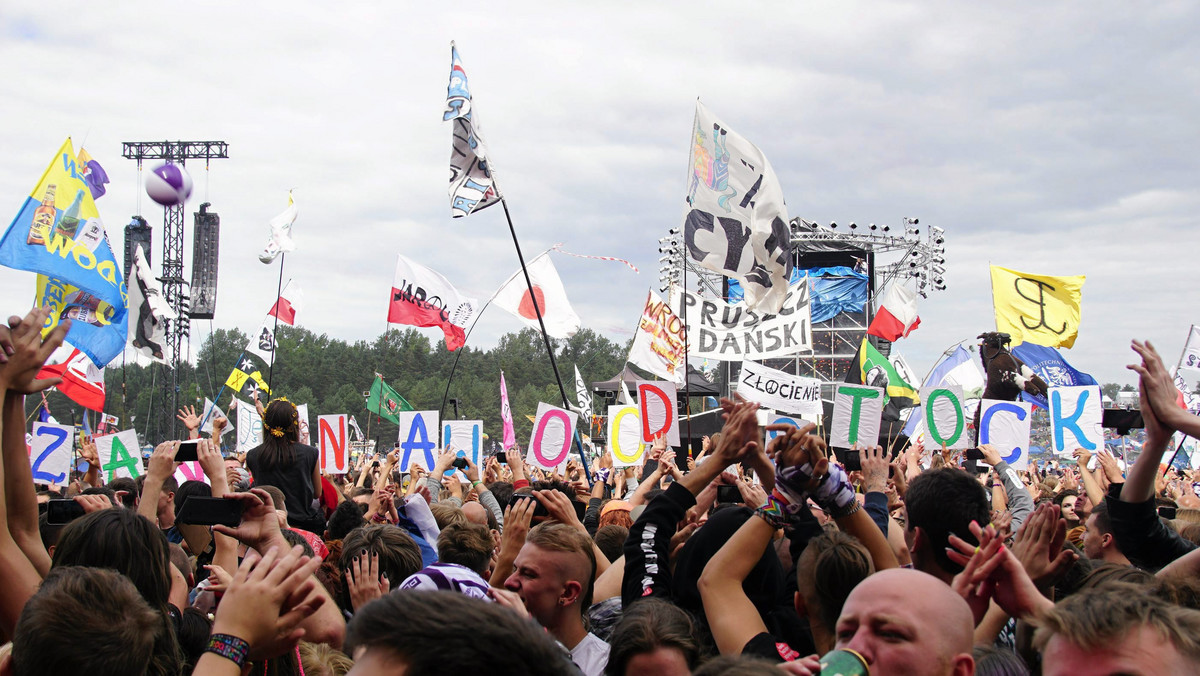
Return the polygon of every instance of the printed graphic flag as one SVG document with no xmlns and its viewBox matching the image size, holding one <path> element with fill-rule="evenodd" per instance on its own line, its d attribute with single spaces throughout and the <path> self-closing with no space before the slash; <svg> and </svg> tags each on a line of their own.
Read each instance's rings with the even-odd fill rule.
<svg viewBox="0 0 1200 676">
<path fill-rule="evenodd" d="M 956 385 L 962 388 L 965 399 L 976 399 L 981 397 L 985 383 L 984 378 L 971 352 L 959 345 L 953 352 L 942 359 L 934 368 L 922 384 L 922 389 L 931 389 L 939 387 Z M 923 429 L 924 412 L 922 406 L 917 406 L 910 414 L 904 430 L 905 435 L 912 438 Z"/>
<path fill-rule="evenodd" d="M 87 409 L 103 411 L 105 399 L 105 389 L 103 368 L 96 365 L 81 351 L 64 345 L 52 355 L 49 363 L 40 369 L 37 378 L 47 378 L 60 377 L 64 380 L 55 386 L 61 393 Z"/>
<path fill-rule="evenodd" d="M 107 174 L 100 164 L 94 160 L 86 150 L 81 148 L 77 156 L 79 170 L 91 193 L 93 200 L 97 199 L 107 193 L 105 186 L 110 182 Z"/>
<path fill-rule="evenodd" d="M 254 359 L 244 355 L 238 365 L 234 367 L 225 385 L 232 388 L 234 392 L 246 398 L 251 399 L 255 392 L 259 391 L 269 394 L 270 390 L 261 373 L 261 368 L 256 364 Z"/>
<path fill-rule="evenodd" d="M 277 317 L 282 324 L 295 325 L 296 315 L 302 310 L 303 292 L 298 282 L 293 279 L 288 282 L 274 305 L 268 313 L 268 317 Z"/>
<path fill-rule="evenodd" d="M 277 345 L 275 335 L 274 319 L 268 316 L 250 337 L 245 350 L 261 359 L 268 366 L 272 364 Z"/>
<path fill-rule="evenodd" d="M 586 385 L 580 373 L 577 365 L 575 365 L 575 383 L 577 391 L 577 396 L 579 404 L 579 408 L 584 412 L 585 416 L 590 416 L 593 405 L 592 395 L 589 389 Z"/>
<path fill-rule="evenodd" d="M 880 354 L 865 336 L 848 371 L 844 382 L 882 388 L 884 392 L 884 401 L 883 420 L 900 420 L 899 412 L 903 409 L 912 407 L 920 402 L 919 394 L 911 385 L 903 380 L 889 361 Z"/>
<path fill-rule="evenodd" d="M 355 434 L 355 440 L 360 441 L 364 439 L 364 435 L 357 421 L 355 416 L 351 415 L 349 418 L 348 424 Z"/>
<path fill-rule="evenodd" d="M 398 414 L 402 411 L 411 411 L 416 410 L 401 395 L 385 383 L 381 375 L 377 374 L 368 396 L 367 405 L 368 410 L 395 424 L 400 423 Z"/>
<path fill-rule="evenodd" d="M 652 291 L 649 291 L 628 356 L 627 361 L 655 375 L 680 385 L 684 383 L 685 364 L 686 360 L 685 349 L 686 330 L 678 315 Z"/>
<path fill-rule="evenodd" d="M 134 263 L 127 283 L 129 307 L 133 315 L 129 324 L 129 339 L 132 347 L 144 356 L 166 364 L 165 351 L 165 343 L 168 320 L 177 318 L 177 314 L 163 296 L 160 284 L 153 274 L 142 246 L 136 246 Z"/>
<path fill-rule="evenodd" d="M 1010 349 L 1012 354 L 1019 359 L 1046 382 L 1049 387 L 1060 386 L 1075 386 L 1098 385 L 1097 381 L 1090 375 L 1077 370 L 1068 363 L 1056 349 L 1029 342 L 1025 342 Z M 1022 400 L 1048 410 L 1049 406 L 1046 397 L 1035 397 L 1022 391 Z"/>
<path fill-rule="evenodd" d="M 452 61 L 444 121 L 452 121 L 453 131 L 449 192 L 452 216 L 457 218 L 466 216 L 496 203 L 502 198 L 492 175 L 485 144 L 479 132 L 479 124 L 474 115 L 474 106 L 468 84 L 468 79 L 456 48 L 452 41 Z"/>
<path fill-rule="evenodd" d="M 917 313 L 917 294 L 899 283 L 893 283 L 882 295 L 878 309 L 866 333 L 893 342 L 902 337 L 906 337 L 919 326 L 920 320 Z"/>
<path fill-rule="evenodd" d="M 503 437 L 502 448 L 506 451 L 516 445 L 515 433 L 510 405 L 503 371 L 501 371 L 500 382 L 501 410 L 501 415 L 503 426 Z"/>
<path fill-rule="evenodd" d="M 295 246 L 290 236 L 291 230 L 298 213 L 297 207 L 291 191 L 289 191 L 287 208 L 269 221 L 269 239 L 263 251 L 259 253 L 259 260 L 265 264 L 270 264 L 282 253 L 294 251 Z"/>
<path fill-rule="evenodd" d="M 532 295 L 522 272 L 518 270 L 500 288 L 493 297 L 491 302 L 522 320 L 529 327 L 540 330 L 535 306 L 540 309 L 547 334 L 552 337 L 563 339 L 573 336 L 580 328 L 581 322 L 568 300 L 560 278 L 547 251 L 527 263 L 526 267 L 532 287 Z"/>
<path fill-rule="evenodd" d="M 478 310 L 478 300 L 462 295 L 443 275 L 398 254 L 387 319 L 388 323 L 424 327 L 437 327 L 442 329 L 448 350 L 454 351 L 465 344 L 466 332 Z"/>
<path fill-rule="evenodd" d="M 689 210 L 685 218 L 685 242 L 689 255 L 703 267 L 740 281 L 748 307 L 761 313 L 775 314 L 783 305 L 792 271 L 788 218 L 781 186 L 764 154 L 744 137 L 732 131 L 697 101 L 687 183 Z"/>
<path fill-rule="evenodd" d="M 1188 336 L 1180 362 L 1180 368 L 1200 369 L 1200 328 L 1195 325 L 1191 325 Z"/>
<path fill-rule="evenodd" d="M 108 241 L 89 188 L 80 172 L 72 144 L 67 138 L 0 240 L 0 265 L 39 274 L 35 304 L 51 306 L 52 314 L 44 331 L 48 333 L 63 319 L 69 318 L 73 321 L 65 340 L 82 351 L 99 366 L 105 365 L 123 351 L 127 338 L 127 304 L 125 282 Z"/>
<path fill-rule="evenodd" d="M 205 397 L 203 411 L 201 415 L 201 419 L 202 423 L 199 431 L 207 434 L 212 435 L 214 424 L 214 420 L 218 418 L 225 418 L 226 424 L 222 430 L 221 436 L 223 437 L 233 431 L 234 426 L 230 424 L 228 416 L 209 399 Z"/>
<path fill-rule="evenodd" d="M 1081 317 L 1081 291 L 1086 276 L 1051 276 L 1031 274 L 991 265 L 991 276 L 997 331 L 1010 334 L 1013 348 L 1026 341 L 1049 347 L 1072 347 L 1077 336 Z"/>
</svg>

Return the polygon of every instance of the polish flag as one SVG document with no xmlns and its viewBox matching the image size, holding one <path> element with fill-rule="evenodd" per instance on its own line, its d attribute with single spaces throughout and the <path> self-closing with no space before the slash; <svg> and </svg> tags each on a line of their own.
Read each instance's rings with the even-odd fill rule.
<svg viewBox="0 0 1200 676">
<path fill-rule="evenodd" d="M 879 308 L 866 333 L 891 341 L 907 336 L 919 326 L 920 320 L 917 313 L 916 302 L 916 293 L 899 284 L 893 283 L 882 296 Z"/>
<path fill-rule="evenodd" d="M 296 280 L 290 280 L 284 288 L 276 303 L 268 313 L 268 317 L 277 317 L 280 321 L 289 325 L 294 325 L 296 315 L 301 309 L 303 301 L 303 292 Z"/>
<path fill-rule="evenodd" d="M 44 365 L 36 377 L 43 378 L 60 377 L 64 380 L 55 387 L 73 401 L 88 409 L 102 412 L 105 401 L 105 390 L 103 368 L 97 366 L 85 355 L 77 349 L 71 348 L 69 355 L 62 362 Z"/>
<path fill-rule="evenodd" d="M 517 271 L 497 292 L 491 302 L 522 320 L 529 327 L 540 330 L 536 311 L 540 310 L 547 334 L 552 337 L 563 339 L 573 336 L 581 327 L 580 318 L 571 307 L 556 269 L 549 256 L 549 252 L 545 252 L 527 263 L 526 267 L 533 290 L 532 294 L 521 271 Z"/>
<path fill-rule="evenodd" d="M 478 312 L 478 301 L 463 295 L 442 275 L 399 254 L 388 310 L 388 323 L 421 327 L 439 327 L 444 332 L 447 349 L 454 351 L 465 344 L 465 332 Z"/>
</svg>

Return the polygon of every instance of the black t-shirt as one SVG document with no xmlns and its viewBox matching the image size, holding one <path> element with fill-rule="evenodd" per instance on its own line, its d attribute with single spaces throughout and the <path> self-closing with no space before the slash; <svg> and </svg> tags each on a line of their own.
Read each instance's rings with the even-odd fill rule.
<svg viewBox="0 0 1200 676">
<path fill-rule="evenodd" d="M 312 481 L 314 469 L 319 461 L 319 452 L 316 448 L 295 442 L 292 446 L 294 458 L 290 464 L 277 465 L 269 469 L 262 464 L 263 446 L 255 447 L 247 453 L 246 464 L 253 478 L 255 486 L 271 485 L 277 488 L 284 494 L 289 522 L 291 526 L 305 529 L 320 534 L 325 530 L 325 523 L 319 508 L 313 509 L 314 492 Z"/>
<path fill-rule="evenodd" d="M 749 640 L 743 649 L 742 654 L 763 658 L 775 663 L 794 661 L 802 656 L 788 645 L 767 632 L 761 632 Z"/>
</svg>

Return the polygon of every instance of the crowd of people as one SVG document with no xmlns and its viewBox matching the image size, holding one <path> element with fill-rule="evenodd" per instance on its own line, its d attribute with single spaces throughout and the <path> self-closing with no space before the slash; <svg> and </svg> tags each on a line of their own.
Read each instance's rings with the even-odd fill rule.
<svg viewBox="0 0 1200 676">
<path fill-rule="evenodd" d="M 158 444 L 139 478 L 105 481 L 92 441 L 84 440 L 79 453 L 92 466 L 65 486 L 35 485 L 26 448 L 25 398 L 55 384 L 36 375 L 63 337 L 65 324 L 43 337 L 44 309 L 0 326 L 0 377 L 2 457 L 0 555 L 1 676 L 168 674 L 388 675 L 393 674 L 847 674 L 1200 674 L 1200 504 L 1192 477 L 1159 467 L 1173 431 L 1200 436 L 1200 420 L 1177 406 L 1174 383 L 1151 345 L 1133 342 L 1147 439 L 1141 456 L 1127 468 L 1102 450 L 1079 450 L 1071 463 L 1016 470 L 985 444 L 979 471 L 959 453 L 911 445 L 892 455 L 881 447 L 860 449 L 861 470 L 846 471 L 812 427 L 758 426 L 755 403 L 724 399 L 725 426 L 692 458 L 655 441 L 641 468 L 614 468 L 606 455 L 590 471 L 571 463 L 556 472 L 532 467 L 515 448 L 478 466 L 448 449 L 431 468 L 399 472 L 400 452 L 360 457 L 347 475 L 324 476 L 315 449 L 300 443 L 297 408 L 281 397 L 262 408 L 263 444 L 242 457 L 221 453 L 219 420 L 211 438 L 202 438 L 194 411 L 180 411 L 206 479 L 176 482 L 178 439 Z M 71 501 L 83 515 L 62 524 L 49 518 L 51 501 Z M 235 517 L 196 518 L 214 497 L 235 508 Z"/>
</svg>

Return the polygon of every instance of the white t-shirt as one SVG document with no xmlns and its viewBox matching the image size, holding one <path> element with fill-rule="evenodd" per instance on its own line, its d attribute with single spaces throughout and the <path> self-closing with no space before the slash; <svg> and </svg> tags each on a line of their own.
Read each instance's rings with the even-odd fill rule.
<svg viewBox="0 0 1200 676">
<path fill-rule="evenodd" d="M 570 651 L 572 660 L 581 670 L 585 676 L 602 676 L 606 667 L 611 646 L 590 632 Z"/>
</svg>

